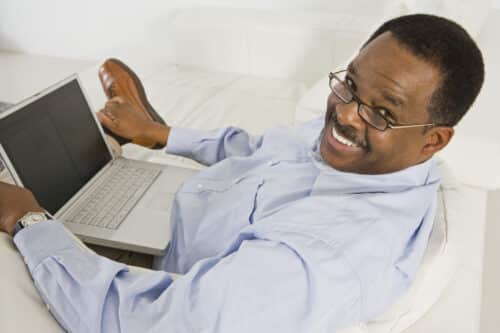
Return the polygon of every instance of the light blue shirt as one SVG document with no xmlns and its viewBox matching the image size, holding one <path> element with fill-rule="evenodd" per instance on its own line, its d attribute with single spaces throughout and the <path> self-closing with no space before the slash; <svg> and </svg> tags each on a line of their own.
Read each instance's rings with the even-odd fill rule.
<svg viewBox="0 0 500 333">
<path fill-rule="evenodd" d="M 340 172 L 324 163 L 318 153 L 318 137 L 323 125 L 322 118 L 293 128 L 276 128 L 259 137 L 252 137 L 243 130 L 231 127 L 209 132 L 173 128 L 168 141 L 168 152 L 192 158 L 210 166 L 184 183 L 178 191 L 172 210 L 172 242 L 162 262 L 164 270 L 186 274 L 175 280 L 165 271 L 143 273 L 131 272 L 125 266 L 81 249 L 60 223 L 51 221 L 37 224 L 18 233 L 14 240 L 25 259 L 42 297 L 63 327 L 72 332 L 287 332 L 330 332 L 374 318 L 385 310 L 406 291 L 414 277 L 424 252 L 432 228 L 439 177 L 434 159 L 398 172 L 379 175 L 364 175 Z"/>
</svg>

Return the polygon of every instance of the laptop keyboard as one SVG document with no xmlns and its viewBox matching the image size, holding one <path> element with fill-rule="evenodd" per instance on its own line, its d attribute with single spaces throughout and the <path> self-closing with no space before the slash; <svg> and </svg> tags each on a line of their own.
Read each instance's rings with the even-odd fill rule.
<svg viewBox="0 0 500 333">
<path fill-rule="evenodd" d="M 116 160 L 112 172 L 106 182 L 101 184 L 98 188 L 93 191 L 91 196 L 87 197 L 79 206 L 77 210 L 65 220 L 68 222 L 77 223 L 112 229 L 117 229 L 121 223 L 161 172 L 161 170 L 142 168 L 135 164 L 128 163 L 124 160 Z"/>
</svg>

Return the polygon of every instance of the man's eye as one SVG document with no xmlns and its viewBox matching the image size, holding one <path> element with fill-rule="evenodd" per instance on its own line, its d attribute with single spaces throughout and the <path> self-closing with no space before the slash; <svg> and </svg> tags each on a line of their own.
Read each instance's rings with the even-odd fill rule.
<svg viewBox="0 0 500 333">
<path fill-rule="evenodd" d="M 391 112 L 385 109 L 378 109 L 378 113 L 383 117 L 390 121 L 395 122 L 395 118 Z"/>
<path fill-rule="evenodd" d="M 352 79 L 348 77 L 346 77 L 345 81 L 346 85 L 354 91 L 356 90 L 356 85 Z"/>
</svg>

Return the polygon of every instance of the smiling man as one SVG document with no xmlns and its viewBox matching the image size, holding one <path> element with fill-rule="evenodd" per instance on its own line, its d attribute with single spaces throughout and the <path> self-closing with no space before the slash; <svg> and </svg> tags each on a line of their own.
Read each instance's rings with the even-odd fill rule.
<svg viewBox="0 0 500 333">
<path fill-rule="evenodd" d="M 427 15 L 410 15 L 386 22 L 368 40 L 346 70 L 330 74 L 330 89 L 325 117 L 290 129 L 278 128 L 256 138 L 234 127 L 207 132 L 171 127 L 163 123 L 147 100 L 142 86 L 134 73 L 118 60 L 107 60 L 101 71 L 103 86 L 110 99 L 98 116 L 108 131 L 124 143 L 130 141 L 149 147 L 165 147 L 167 152 L 191 158 L 210 166 L 183 184 L 177 194 L 171 217 L 173 228 L 169 250 L 161 262 L 164 272 L 132 273 L 123 265 L 82 250 L 59 222 L 48 220 L 30 192 L 0 183 L 0 229 L 14 235 L 14 241 L 24 257 L 41 295 L 63 327 L 72 332 L 331 332 L 372 319 L 386 310 L 408 289 L 418 268 L 432 228 L 439 177 L 433 155 L 447 145 L 453 135 L 453 128 L 470 107 L 480 90 L 484 75 L 481 53 L 469 35 L 458 25 L 445 19 Z M 184 274 L 174 281 L 168 272 Z M 40 221 L 25 223 L 34 214 Z"/>
<path fill-rule="evenodd" d="M 354 60 L 349 65 L 347 71 L 330 74 L 330 85 L 332 92 L 328 100 L 328 109 L 325 120 L 325 130 L 321 143 L 321 154 L 328 163 L 338 170 L 368 174 L 377 174 L 398 171 L 426 161 L 447 144 L 453 135 L 453 127 L 467 110 L 478 93 L 483 79 L 483 64 L 478 50 L 469 50 L 476 56 L 469 59 L 452 59 L 454 53 L 457 58 L 463 57 L 462 40 L 450 41 L 450 45 L 443 46 L 444 41 L 429 41 L 433 28 L 432 19 L 421 17 L 422 21 L 429 20 L 430 27 L 419 27 L 412 32 L 408 31 L 416 17 L 400 18 L 401 26 L 391 21 L 376 32 Z M 458 99 L 462 96 L 442 96 L 445 90 L 450 90 L 456 94 L 465 95 L 470 99 L 458 106 L 446 99 Z M 473 64 L 478 67 L 460 67 L 460 60 Z M 458 81 L 453 81 L 455 71 L 460 71 L 463 77 Z M 447 113 L 452 113 L 454 117 L 446 117 Z"/>
</svg>

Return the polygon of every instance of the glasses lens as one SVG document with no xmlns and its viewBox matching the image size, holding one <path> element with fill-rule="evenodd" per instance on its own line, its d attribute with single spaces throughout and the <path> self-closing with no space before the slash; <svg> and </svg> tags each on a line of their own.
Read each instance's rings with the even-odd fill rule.
<svg viewBox="0 0 500 333">
<path fill-rule="evenodd" d="M 388 125 L 387 121 L 378 113 L 376 111 L 369 107 L 363 104 L 362 103 L 359 107 L 359 115 L 368 123 L 377 129 L 381 131 L 383 131 L 387 129 Z"/>
<path fill-rule="evenodd" d="M 335 94 L 338 97 L 345 103 L 350 103 L 352 100 L 352 94 L 343 81 L 335 75 L 333 75 L 331 80 L 330 82 L 330 86 L 332 90 Z"/>
</svg>

